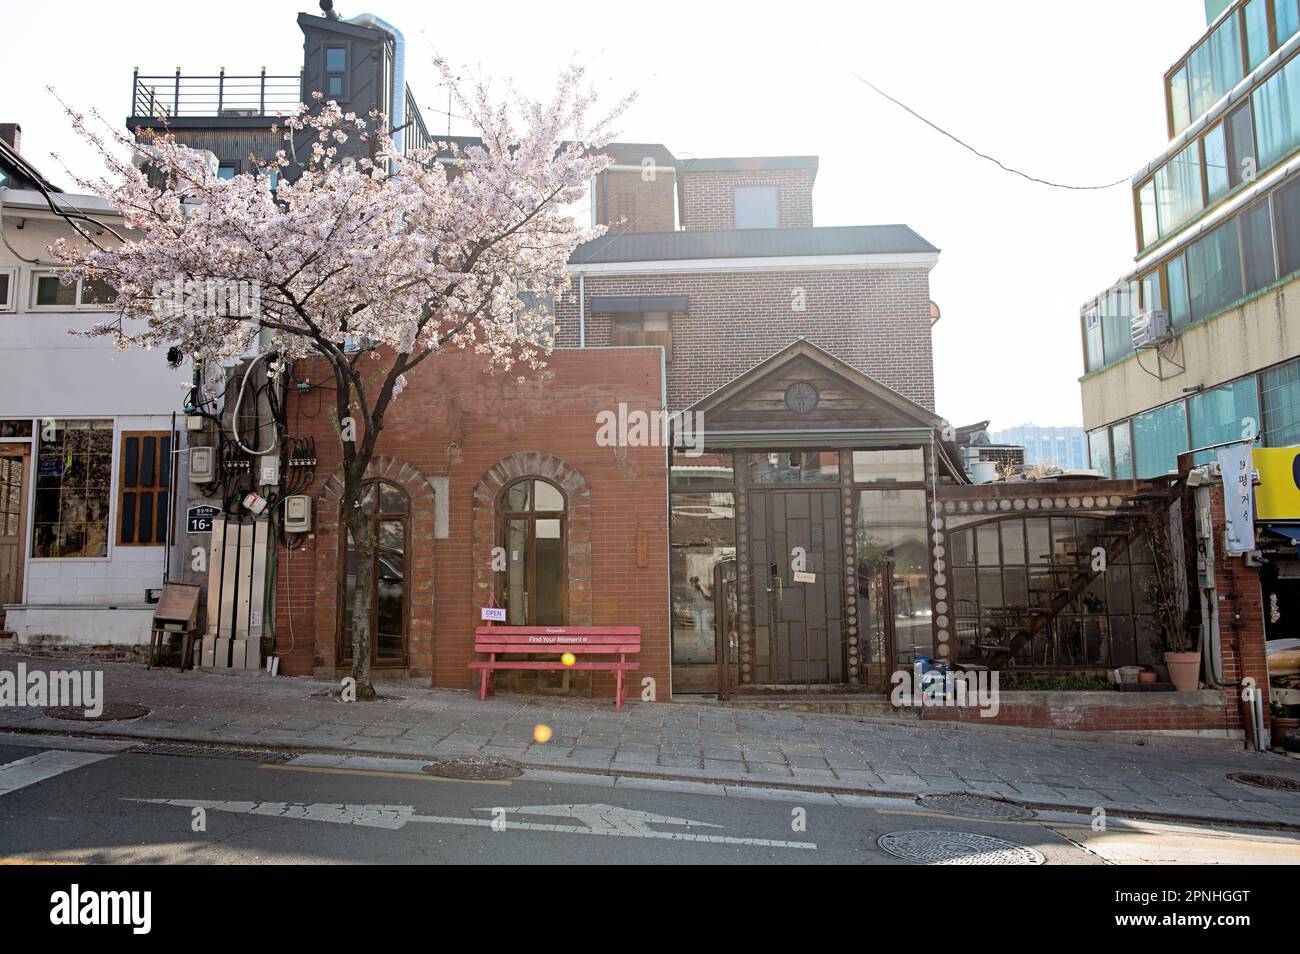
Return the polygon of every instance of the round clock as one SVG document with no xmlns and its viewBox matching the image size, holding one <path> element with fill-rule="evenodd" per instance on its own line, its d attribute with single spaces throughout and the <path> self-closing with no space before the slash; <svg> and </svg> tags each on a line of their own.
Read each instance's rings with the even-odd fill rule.
<svg viewBox="0 0 1300 954">
<path fill-rule="evenodd" d="M 785 396 L 785 402 L 790 411 L 796 414 L 808 414 L 817 407 L 819 400 L 819 394 L 815 387 L 809 382 L 795 382 L 786 389 Z"/>
</svg>

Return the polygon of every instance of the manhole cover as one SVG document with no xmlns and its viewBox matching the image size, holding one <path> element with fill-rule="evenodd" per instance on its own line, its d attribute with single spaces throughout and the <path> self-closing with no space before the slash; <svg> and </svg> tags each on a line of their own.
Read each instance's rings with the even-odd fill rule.
<svg viewBox="0 0 1300 954">
<path fill-rule="evenodd" d="M 289 761 L 298 754 L 290 751 L 276 751 L 231 747 L 226 747 L 179 743 L 145 743 L 132 747 L 129 751 L 133 753 L 187 757 L 219 758 L 277 764 Z"/>
<path fill-rule="evenodd" d="M 518 765 L 503 759 L 474 756 L 470 757 L 439 760 L 423 766 L 422 773 L 444 778 L 470 780 L 500 780 L 516 778 L 522 775 L 523 771 Z"/>
<path fill-rule="evenodd" d="M 70 706 L 48 707 L 43 710 L 45 715 L 56 719 L 76 721 L 115 721 L 136 719 L 149 714 L 150 709 L 142 705 L 126 703 L 105 703 L 98 715 L 87 715 L 85 707 L 79 706 Z"/>
<path fill-rule="evenodd" d="M 1240 773 L 1231 773 L 1226 776 L 1230 780 L 1243 784 L 1255 787 L 1281 791 L 1300 792 L 1300 781 L 1280 776 L 1262 774 Z"/>
<path fill-rule="evenodd" d="M 994 820 L 1016 820 L 1034 817 L 1034 812 L 1013 802 L 961 793 L 949 793 L 923 796 L 917 800 L 921 806 L 945 813 L 966 817 Z"/>
<path fill-rule="evenodd" d="M 877 841 L 879 847 L 894 856 L 920 864 L 943 865 L 1042 865 L 1045 860 L 1043 855 L 1034 849 L 997 838 L 980 834 L 951 831 L 900 831 L 883 834 Z"/>
</svg>

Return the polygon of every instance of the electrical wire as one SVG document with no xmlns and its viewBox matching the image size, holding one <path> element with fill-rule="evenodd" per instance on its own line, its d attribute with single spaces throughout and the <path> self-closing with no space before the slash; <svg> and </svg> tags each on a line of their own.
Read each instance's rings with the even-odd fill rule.
<svg viewBox="0 0 1300 954">
<path fill-rule="evenodd" d="M 836 63 L 851 76 L 880 96 L 892 103 L 935 131 L 980 158 L 992 163 L 1004 171 L 1036 184 L 1069 191 L 1100 191 L 1131 182 L 1131 173 L 1108 183 L 1083 185 L 1064 183 L 1039 177 L 1008 165 L 999 159 L 982 151 L 963 139 L 920 113 L 899 99 L 888 93 L 843 61 L 836 58 Z M 793 29 L 797 27 L 771 7 L 767 0 L 762 0 L 763 5 L 772 15 Z"/>
<path fill-rule="evenodd" d="M 273 428 L 270 445 L 264 449 L 255 451 L 245 445 L 240 437 L 239 430 L 239 415 L 248 379 L 257 363 L 270 355 L 270 351 L 256 356 L 250 362 L 244 374 L 236 400 L 231 420 L 231 430 L 235 443 L 247 453 L 253 456 L 259 456 L 268 453 L 276 448 L 278 444 L 278 436 L 277 429 Z M 255 430 L 260 432 L 260 423 Z M 256 416 L 256 404 L 253 412 Z"/>
</svg>

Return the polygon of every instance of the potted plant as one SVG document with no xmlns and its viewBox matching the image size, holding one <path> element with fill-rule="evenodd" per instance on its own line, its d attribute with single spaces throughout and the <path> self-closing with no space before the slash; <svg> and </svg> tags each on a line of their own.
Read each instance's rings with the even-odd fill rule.
<svg viewBox="0 0 1300 954">
<path fill-rule="evenodd" d="M 1191 646 L 1185 621 L 1185 613 L 1179 595 L 1174 571 L 1172 550 L 1167 531 L 1155 517 L 1148 526 L 1148 536 L 1155 565 L 1143 584 L 1144 595 L 1152 610 L 1147 626 L 1153 634 L 1152 649 L 1168 669 L 1169 677 L 1176 691 L 1194 691 L 1200 686 L 1201 656 L 1199 648 Z"/>
<path fill-rule="evenodd" d="M 1283 705 L 1274 699 L 1270 701 L 1271 729 L 1271 743 L 1274 748 L 1287 748 L 1288 735 L 1294 740 L 1299 733 L 1295 731 L 1300 728 L 1300 719 L 1291 714 L 1292 707 Z"/>
</svg>

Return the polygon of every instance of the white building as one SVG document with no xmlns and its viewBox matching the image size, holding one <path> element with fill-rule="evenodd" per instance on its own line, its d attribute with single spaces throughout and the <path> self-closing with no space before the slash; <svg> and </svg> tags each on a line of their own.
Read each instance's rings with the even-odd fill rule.
<svg viewBox="0 0 1300 954">
<path fill-rule="evenodd" d="M 168 368 L 164 353 L 140 350 L 119 351 L 110 339 L 71 335 L 105 319 L 107 290 L 82 281 L 64 285 L 47 249 L 59 237 L 76 238 L 74 230 L 48 207 L 51 198 L 113 225 L 121 220 L 98 197 L 57 193 L 19 153 L 18 126 L 0 123 L 0 395 L 0 616 L 22 646 L 143 646 L 149 642 L 151 592 L 161 587 L 174 506 L 173 450 L 184 435 L 173 432 L 173 413 L 183 401 L 184 372 Z"/>
</svg>

